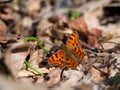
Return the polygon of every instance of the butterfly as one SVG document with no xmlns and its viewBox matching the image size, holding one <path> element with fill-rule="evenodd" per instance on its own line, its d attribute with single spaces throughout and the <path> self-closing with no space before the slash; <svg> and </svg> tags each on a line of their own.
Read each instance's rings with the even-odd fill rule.
<svg viewBox="0 0 120 90">
<path fill-rule="evenodd" d="M 85 52 L 83 48 L 82 50 L 81 44 L 79 40 L 79 36 L 77 32 L 75 31 L 71 34 L 70 34 L 66 43 L 66 45 L 63 45 L 62 48 L 63 49 L 61 49 L 56 52 L 50 57 L 48 58 L 48 62 L 50 65 L 62 67 L 72 68 L 76 68 L 79 64 L 80 60 L 81 62 L 84 56 L 85 56 Z"/>
</svg>

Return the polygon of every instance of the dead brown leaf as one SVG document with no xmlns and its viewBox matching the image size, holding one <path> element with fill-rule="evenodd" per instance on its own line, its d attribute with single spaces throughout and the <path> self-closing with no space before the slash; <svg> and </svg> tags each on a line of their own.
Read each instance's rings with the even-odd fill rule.
<svg viewBox="0 0 120 90">
<path fill-rule="evenodd" d="M 104 82 L 102 81 L 106 79 L 105 78 L 101 76 L 101 75 L 100 71 L 96 70 L 95 68 L 91 68 L 90 70 L 91 74 L 91 81 L 95 84 L 101 84 L 99 83 Z"/>
<path fill-rule="evenodd" d="M 46 20 L 40 20 L 42 21 L 38 24 L 37 29 L 37 33 L 36 31 L 37 37 L 46 35 L 50 35 L 50 32 L 49 27 L 53 25 L 53 24 Z"/>
<path fill-rule="evenodd" d="M 26 75 L 26 77 L 29 76 L 35 75 L 31 72 L 26 70 L 20 70 L 17 75 L 17 78 L 25 77 Z"/>
<path fill-rule="evenodd" d="M 28 53 L 28 50 L 31 45 L 27 43 L 15 43 L 17 44 L 13 44 L 11 48 L 6 52 L 5 57 L 5 63 L 7 66 L 11 71 L 14 77 L 16 77 L 18 72 L 22 67 L 27 55 L 28 55 L 29 51 Z"/>
<path fill-rule="evenodd" d="M 0 19 L 0 34 L 6 34 L 7 30 L 7 28 L 6 24 L 2 21 Z"/>
<path fill-rule="evenodd" d="M 89 33 L 87 36 L 88 39 L 87 42 L 90 46 L 98 48 L 99 46 L 98 40 L 103 37 L 103 31 L 95 28 L 93 29 L 92 29 L 88 31 Z"/>
<path fill-rule="evenodd" d="M 91 35 L 88 35 L 88 39 L 87 42 L 89 45 L 97 48 L 99 46 L 98 41 L 96 37 Z"/>
<path fill-rule="evenodd" d="M 2 19 L 7 21 L 8 20 L 13 20 L 14 17 L 10 14 L 1 14 L 0 12 L 0 18 L 2 18 Z"/>
<path fill-rule="evenodd" d="M 94 36 L 98 39 L 103 36 L 103 31 L 99 29 L 95 28 L 94 28 L 90 30 L 89 29 L 89 34 L 93 35 Z"/>
<path fill-rule="evenodd" d="M 29 62 L 34 68 L 38 68 L 39 66 L 39 59 L 38 50 L 35 51 L 35 53 L 34 51 L 30 57 Z"/>
<path fill-rule="evenodd" d="M 59 21 L 60 18 L 57 16 L 53 16 L 49 18 L 48 17 L 48 21 L 52 22 L 53 23 L 57 23 L 55 22 Z"/>
<path fill-rule="evenodd" d="M 38 15 L 38 11 L 41 9 L 40 4 L 41 0 L 36 0 L 35 2 L 32 0 L 28 1 L 24 1 L 21 3 L 25 6 L 23 8 L 22 6 L 22 11 L 23 13 L 27 13 L 32 16 L 34 16 Z M 15 2 L 15 1 L 14 0 L 14 2 Z"/>
<path fill-rule="evenodd" d="M 6 35 L 7 32 L 7 27 L 6 24 L 2 20 L 0 20 L 0 41 L 1 43 L 7 43 L 9 40 L 14 39 L 13 38 Z M 5 35 L 6 35 L 6 36 Z"/>
<path fill-rule="evenodd" d="M 11 40 L 15 41 L 18 39 L 13 36 L 14 37 L 12 37 L 8 35 L 1 35 L 0 38 L 0 42 L 3 43 L 7 43 L 9 41 L 13 41 Z"/>
<path fill-rule="evenodd" d="M 0 89 L 3 90 L 48 90 L 48 88 L 46 84 L 44 83 L 34 84 L 27 81 L 29 80 L 10 80 L 7 78 L 3 76 L 0 76 L 0 82 L 1 80 L 0 85 Z M 6 85 L 8 86 L 5 86 Z"/>
<path fill-rule="evenodd" d="M 86 23 L 84 19 L 84 17 L 79 17 L 81 18 L 78 18 L 69 22 L 68 23 L 69 28 L 76 30 L 85 34 L 89 33 L 88 32 L 88 28 Z"/>
<path fill-rule="evenodd" d="M 51 78 L 47 81 L 46 82 L 48 86 L 52 86 L 56 84 L 60 81 L 60 77 L 61 69 L 59 68 L 56 68 L 52 69 L 48 75 L 49 78 Z"/>
</svg>

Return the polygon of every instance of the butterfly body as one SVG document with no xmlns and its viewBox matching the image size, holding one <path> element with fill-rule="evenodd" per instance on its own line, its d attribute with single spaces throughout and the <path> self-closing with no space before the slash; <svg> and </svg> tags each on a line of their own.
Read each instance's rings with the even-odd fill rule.
<svg viewBox="0 0 120 90">
<path fill-rule="evenodd" d="M 71 68 L 76 68 L 79 64 L 79 63 L 83 58 L 85 56 L 85 52 L 84 51 L 81 47 L 80 40 L 79 42 L 79 37 L 77 32 L 73 32 L 72 35 L 71 33 L 66 43 L 66 45 L 63 45 L 61 50 L 59 50 L 52 55 L 48 60 L 49 64 L 53 65 L 54 66 L 64 67 Z"/>
</svg>

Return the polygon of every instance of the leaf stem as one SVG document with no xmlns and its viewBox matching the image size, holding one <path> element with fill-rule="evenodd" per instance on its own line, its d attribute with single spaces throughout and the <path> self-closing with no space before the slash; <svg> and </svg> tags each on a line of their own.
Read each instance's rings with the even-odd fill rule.
<svg viewBox="0 0 120 90">
<path fill-rule="evenodd" d="M 30 63 L 25 60 L 24 63 L 26 66 L 32 70 L 34 71 L 32 72 L 34 72 L 40 75 L 40 76 L 44 76 L 44 74 L 40 72 L 36 69 L 30 65 Z"/>
<path fill-rule="evenodd" d="M 43 53 L 48 53 L 48 52 L 42 45 L 39 39 L 35 37 L 28 37 L 24 39 L 24 42 L 26 42 L 30 40 L 38 41 L 37 42 L 38 46 L 45 52 Z"/>
</svg>

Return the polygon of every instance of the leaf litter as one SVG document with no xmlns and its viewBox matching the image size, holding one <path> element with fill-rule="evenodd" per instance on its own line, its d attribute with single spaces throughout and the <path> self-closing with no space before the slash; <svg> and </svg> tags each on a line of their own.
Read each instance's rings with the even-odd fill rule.
<svg viewBox="0 0 120 90">
<path fill-rule="evenodd" d="M 109 14 L 110 10 L 120 6 L 114 6 L 118 0 L 115 2 L 112 0 L 101 0 L 95 1 L 93 0 L 89 1 L 85 0 L 85 2 L 79 1 L 77 2 L 81 5 L 76 4 L 76 0 L 69 0 L 69 2 L 62 0 L 59 1 L 55 0 L 43 1 L 45 0 L 35 0 L 37 1 L 32 0 L 28 1 L 20 0 L 2 0 L 0 3 L 0 63 L 0 86 L 1 90 L 16 90 L 20 89 L 25 90 L 27 89 L 32 90 L 65 90 L 119 90 L 120 88 L 120 46 L 119 48 L 120 42 L 119 32 L 120 22 L 114 20 L 119 17 L 116 13 L 114 15 L 110 15 L 107 18 L 105 13 L 107 12 L 105 8 L 107 8 Z M 86 54 L 81 65 L 81 62 L 76 69 L 62 69 L 59 67 L 55 67 L 48 64 L 48 58 L 58 50 L 61 49 L 61 45 L 64 45 L 69 36 L 73 31 L 77 31 L 80 37 L 80 41 L 83 49 L 85 50 Z M 64 3 L 65 7 L 61 8 L 62 4 L 60 3 Z M 70 6 L 70 10 L 65 8 Z M 112 18 L 112 22 L 111 23 L 110 18 Z"/>
</svg>

